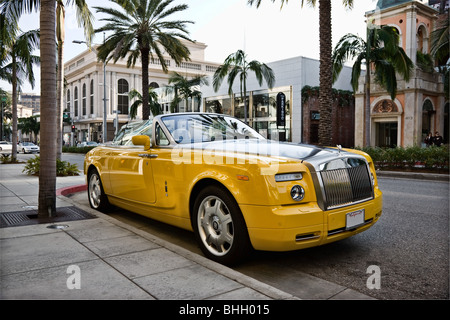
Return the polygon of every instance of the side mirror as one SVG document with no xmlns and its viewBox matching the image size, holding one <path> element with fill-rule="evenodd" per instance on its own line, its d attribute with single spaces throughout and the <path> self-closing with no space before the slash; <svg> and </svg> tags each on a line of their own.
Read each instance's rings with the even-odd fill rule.
<svg viewBox="0 0 450 320">
<path fill-rule="evenodd" d="M 150 137 L 146 135 L 138 135 L 132 137 L 132 143 L 135 145 L 142 145 L 144 146 L 144 150 L 149 150 L 151 146 Z"/>
</svg>

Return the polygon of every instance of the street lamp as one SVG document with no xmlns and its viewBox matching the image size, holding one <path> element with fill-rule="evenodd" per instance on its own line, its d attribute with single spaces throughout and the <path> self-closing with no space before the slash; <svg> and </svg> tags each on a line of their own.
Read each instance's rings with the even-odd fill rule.
<svg viewBox="0 0 450 320">
<path fill-rule="evenodd" d="M 104 89 L 103 104 L 103 113 L 102 138 L 102 142 L 105 143 L 106 142 L 107 128 L 107 113 L 106 84 L 106 58 L 103 62 L 103 85 Z M 79 44 L 86 43 L 85 41 L 75 40 L 73 40 L 73 43 Z M 103 45 L 105 42 L 105 34 L 103 31 Z"/>
</svg>

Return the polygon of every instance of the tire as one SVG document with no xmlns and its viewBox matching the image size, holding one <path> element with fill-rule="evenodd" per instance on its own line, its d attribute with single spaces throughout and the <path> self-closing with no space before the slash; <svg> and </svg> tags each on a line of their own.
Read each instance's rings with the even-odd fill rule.
<svg viewBox="0 0 450 320">
<path fill-rule="evenodd" d="M 104 213 L 110 210 L 111 206 L 108 200 L 108 198 L 104 191 L 100 177 L 96 169 L 89 171 L 88 178 L 88 197 L 89 203 L 92 208 Z"/>
<path fill-rule="evenodd" d="M 228 191 L 216 186 L 209 186 L 201 191 L 197 197 L 194 206 L 194 210 L 192 214 L 192 223 L 196 238 L 204 255 L 210 259 L 225 265 L 234 265 L 242 261 L 248 255 L 252 248 L 250 242 L 246 225 L 239 207 L 235 200 Z"/>
</svg>

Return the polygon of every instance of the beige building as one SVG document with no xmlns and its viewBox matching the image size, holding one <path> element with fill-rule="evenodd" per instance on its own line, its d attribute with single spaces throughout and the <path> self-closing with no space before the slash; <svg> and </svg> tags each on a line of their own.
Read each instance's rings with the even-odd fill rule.
<svg viewBox="0 0 450 320">
<path fill-rule="evenodd" d="M 65 63 L 65 77 L 67 84 L 64 97 L 64 110 L 69 117 L 66 121 L 64 127 L 64 141 L 72 144 L 72 140 L 77 141 L 102 141 L 102 130 L 104 103 L 104 84 L 106 88 L 106 104 L 107 136 L 105 141 L 111 141 L 117 128 L 115 124 L 118 119 L 119 127 L 131 120 L 129 116 L 129 108 L 133 102 L 127 95 L 133 88 L 142 93 L 141 68 L 139 60 L 134 67 L 127 68 L 125 60 L 120 60 L 116 63 L 110 62 L 105 66 L 106 73 L 103 72 L 104 67 L 102 62 L 97 60 L 95 47 L 91 50 L 87 50 Z M 166 61 L 169 69 L 169 73 L 164 73 L 158 61 L 152 61 L 149 66 L 149 83 L 152 88 L 161 88 L 167 85 L 171 72 L 177 72 L 188 77 L 199 75 L 212 75 L 219 64 L 206 62 L 204 54 L 206 48 L 205 44 L 198 42 L 184 42 L 191 52 L 190 61 L 181 63 L 178 67 L 173 59 L 167 56 Z M 164 94 L 160 92 L 160 103 L 163 103 L 164 113 L 169 111 L 168 105 L 169 99 L 164 100 Z M 183 105 L 179 107 L 181 111 L 188 111 L 195 107 Z M 137 115 L 138 119 L 143 115 L 139 107 Z M 72 133 L 72 125 L 75 129 Z"/>
<path fill-rule="evenodd" d="M 441 74 L 435 71 L 426 71 L 416 66 L 409 81 L 398 79 L 398 90 L 396 98 L 393 102 L 388 93 L 372 81 L 371 89 L 370 122 L 370 145 L 384 147 L 421 145 L 427 133 L 438 131 L 448 143 L 448 101 L 445 100 L 443 78 Z M 438 11 L 430 5 L 429 1 L 379 0 L 377 4 L 377 9 L 366 13 L 367 23 L 393 26 L 398 30 L 400 37 L 400 44 L 412 61 L 416 63 L 418 54 L 430 54 L 430 35 L 435 27 Z M 361 77 L 359 89 L 355 96 L 355 145 L 364 146 L 364 79 Z"/>
</svg>

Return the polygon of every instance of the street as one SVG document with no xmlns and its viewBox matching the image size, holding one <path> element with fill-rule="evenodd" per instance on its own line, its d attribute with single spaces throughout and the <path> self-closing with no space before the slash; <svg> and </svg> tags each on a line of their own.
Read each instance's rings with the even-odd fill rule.
<svg viewBox="0 0 450 320">
<path fill-rule="evenodd" d="M 291 252 L 278 253 L 268 252 L 255 252 L 247 261 L 235 268 L 238 271 L 303 299 L 324 299 L 344 288 L 350 288 L 365 295 L 378 299 L 449 299 L 449 185 L 445 182 L 422 180 L 384 178 L 379 178 L 380 187 L 384 195 L 383 214 L 379 222 L 366 232 L 345 240 L 320 247 Z M 192 233 L 169 226 L 132 213 L 117 209 L 111 216 L 201 255 Z M 379 287 L 370 289 L 369 279 L 373 265 L 377 267 L 381 276 Z M 83 155 L 63 154 L 63 160 L 73 163 L 77 163 L 82 171 Z M 308 282 L 312 279 L 323 282 L 323 292 L 308 290 Z M 88 205 L 87 197 L 84 192 L 73 196 L 81 203 Z M 19 155 L 19 159 L 30 156 Z"/>
</svg>

